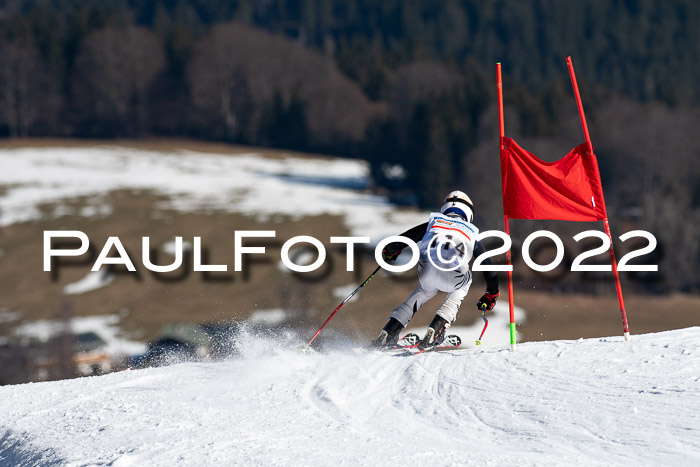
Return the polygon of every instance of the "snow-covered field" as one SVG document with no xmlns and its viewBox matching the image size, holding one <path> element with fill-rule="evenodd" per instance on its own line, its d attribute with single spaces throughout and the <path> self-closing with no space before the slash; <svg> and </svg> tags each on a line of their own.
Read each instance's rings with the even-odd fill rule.
<svg viewBox="0 0 700 467">
<path fill-rule="evenodd" d="M 327 214 L 341 216 L 351 235 L 370 237 L 375 244 L 388 235 L 394 235 L 427 220 L 427 213 L 411 209 L 399 209 L 382 196 L 372 194 L 367 188 L 369 184 L 369 167 L 366 161 L 325 157 L 300 157 L 280 153 L 278 158 L 254 153 L 225 155 L 183 150 L 163 151 L 145 150 L 116 146 L 95 146 L 91 147 L 31 147 L 15 149 L 0 148 L 0 227 L 50 217 L 74 215 L 100 219 L 110 215 L 112 211 L 107 194 L 114 190 L 146 191 L 166 198 L 158 204 L 161 208 L 181 212 L 216 212 L 244 214 L 258 220 L 294 219 Z M 63 293 L 69 295 L 89 293 L 107 286 L 115 279 L 113 275 L 101 271 L 89 273 L 82 279 L 64 286 Z M 326 242 L 328 238 L 310 230 L 307 234 Z M 101 335 L 105 328 L 94 321 L 88 321 L 97 325 L 92 330 Z M 174 241 L 164 245 L 167 253 L 174 254 Z M 73 201 L 82 198 L 78 208 Z M 185 241 L 184 248 L 191 248 L 191 244 Z"/>
<path fill-rule="evenodd" d="M 269 340 L 252 338 L 243 344 L 241 359 L 218 363 L 189 363 L 66 381 L 0 387 L 0 465 L 406 465 L 700 465 L 700 328 L 695 328 L 636 336 L 628 344 L 619 337 L 573 341 L 536 342 L 519 345 L 516 352 L 501 348 L 460 350 L 409 357 L 336 349 L 327 353 L 303 354 L 294 339 L 275 345 Z"/>
<path fill-rule="evenodd" d="M 0 186 L 6 193 L 0 195 L 0 226 L 41 218 L 40 205 L 86 195 L 91 202 L 76 212 L 59 203 L 54 215 L 76 214 L 88 217 L 104 217 L 112 211 L 104 197 L 105 193 L 116 189 L 148 190 L 169 196 L 169 201 L 162 207 L 183 212 L 232 212 L 246 214 L 258 219 L 267 219 L 282 215 L 295 219 L 313 215 L 330 214 L 342 216 L 354 236 L 372 236 L 375 243 L 385 236 L 393 235 L 427 220 L 426 213 L 396 209 L 385 197 L 373 195 L 365 191 L 369 180 L 369 167 L 365 161 L 336 158 L 264 157 L 255 153 L 231 155 L 212 154 L 187 151 L 162 152 L 113 146 L 104 147 L 0 149 Z"/>
<path fill-rule="evenodd" d="M 137 355 L 145 353 L 147 349 L 147 345 L 141 342 L 131 341 L 122 337 L 122 332 L 120 326 L 121 318 L 118 314 L 95 316 L 72 317 L 69 321 L 71 331 L 76 334 L 88 332 L 93 332 L 105 342 L 101 350 L 116 358 L 131 355 Z M 44 342 L 60 333 L 64 330 L 65 323 L 59 320 L 36 320 L 21 325 L 15 328 L 14 333 L 21 337 L 34 338 Z"/>
</svg>

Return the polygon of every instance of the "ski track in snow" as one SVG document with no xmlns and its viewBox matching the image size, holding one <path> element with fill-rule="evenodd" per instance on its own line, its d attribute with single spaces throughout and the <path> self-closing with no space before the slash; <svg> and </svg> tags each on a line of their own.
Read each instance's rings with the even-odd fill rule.
<svg viewBox="0 0 700 467">
<path fill-rule="evenodd" d="M 700 327 L 636 336 L 629 344 L 618 338 L 522 343 L 514 354 L 504 347 L 448 351 L 405 358 L 339 347 L 326 353 L 301 354 L 298 341 L 279 342 L 252 337 L 241 346 L 242 358 L 219 363 L 188 363 L 73 380 L 0 387 L 0 464 L 5 465 L 289 465 L 386 465 L 410 463 L 437 465 L 700 465 Z"/>
</svg>

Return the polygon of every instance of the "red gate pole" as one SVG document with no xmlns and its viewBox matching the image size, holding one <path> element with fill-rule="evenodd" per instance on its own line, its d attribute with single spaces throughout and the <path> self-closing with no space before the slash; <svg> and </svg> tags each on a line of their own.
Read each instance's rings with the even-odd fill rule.
<svg viewBox="0 0 700 467">
<path fill-rule="evenodd" d="M 506 263 L 510 267 L 507 274 L 510 322 L 510 347 L 513 352 L 516 348 L 516 326 L 514 316 L 514 303 L 513 290 L 512 265 L 511 248 L 506 253 Z M 505 150 L 504 139 L 504 118 L 503 105 L 502 82 L 501 63 L 497 63 L 497 81 L 498 101 L 500 137 L 499 142 L 501 151 Z M 509 222 L 508 216 L 504 213 L 504 229 L 506 234 L 510 237 Z"/>
<path fill-rule="evenodd" d="M 626 341 L 630 341 L 630 335 L 619 275 L 617 267 L 617 263 L 614 251 L 612 238 L 604 199 L 601 199 L 604 213 L 604 220 L 603 218 L 605 232 L 610 240 L 610 245 L 609 252 L 613 271 L 623 327 L 624 337 Z M 588 147 L 588 151 L 590 155 L 594 155 L 593 148 L 586 122 L 585 116 L 575 75 L 571 56 L 567 57 L 567 64 L 572 84 L 582 126 L 585 139 Z M 597 165 L 597 161 L 593 159 L 595 170 L 600 173 Z"/>
<path fill-rule="evenodd" d="M 510 347 L 513 352 L 516 348 L 516 326 L 514 316 L 514 305 L 512 269 L 512 265 L 511 248 L 506 253 L 506 259 L 507 265 L 511 268 L 507 271 L 508 293 L 509 301 L 510 333 Z M 504 220 L 505 232 L 510 238 L 509 223 L 509 219 L 507 215 L 504 215 Z"/>
</svg>

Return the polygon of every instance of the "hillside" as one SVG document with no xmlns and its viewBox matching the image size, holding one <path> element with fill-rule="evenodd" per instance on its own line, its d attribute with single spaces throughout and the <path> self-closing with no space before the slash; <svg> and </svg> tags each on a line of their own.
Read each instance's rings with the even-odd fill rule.
<svg viewBox="0 0 700 467">
<path fill-rule="evenodd" d="M 197 151 L 170 146 L 86 145 L 71 146 L 64 142 L 57 146 L 0 148 L 0 164 L 7 170 L 0 171 L 0 297 L 0 307 L 20 312 L 21 321 L 53 318 L 63 297 L 69 299 L 75 316 L 119 314 L 129 330 L 142 332 L 135 337 L 152 339 L 164 323 L 175 321 L 210 321 L 245 319 L 255 309 L 283 308 L 311 314 L 336 306 L 335 287 L 348 286 L 358 280 L 357 274 L 345 271 L 345 250 L 328 244 L 331 236 L 370 235 L 375 243 L 385 236 L 399 232 L 423 221 L 426 213 L 408 209 L 398 210 L 384 198 L 368 192 L 368 165 L 361 161 L 228 147 L 225 155 L 210 145 Z M 90 278 L 90 255 L 59 269 L 56 278 L 42 269 L 43 230 L 67 230 L 85 231 L 96 256 L 109 236 L 118 236 L 132 258 L 139 274 L 114 274 L 90 290 L 74 286 Z M 297 235 L 311 235 L 326 244 L 335 266 L 329 265 L 329 279 L 303 282 L 279 267 L 281 243 Z M 165 264 L 171 261 L 173 237 L 181 235 L 191 250 L 193 236 L 200 236 L 209 264 L 226 264 L 229 272 L 205 275 L 192 272 L 191 257 L 177 272 L 156 276 L 141 264 L 141 240 L 149 236 L 155 262 Z M 233 250 L 235 230 L 276 230 L 275 242 L 268 243 L 266 256 L 239 273 L 233 272 Z M 401 284 L 389 298 L 385 309 L 408 293 L 409 285 Z M 358 275 L 371 271 L 373 258 L 358 259 Z"/>
<path fill-rule="evenodd" d="M 8 338 L 38 320 L 56 320 L 62 302 L 68 301 L 73 316 L 107 320 L 121 337 L 144 342 L 155 338 L 164 325 L 175 322 L 213 322 L 250 319 L 252 312 L 283 309 L 288 323 L 312 334 L 335 307 L 373 269 L 374 259 L 365 255 L 357 260 L 357 272 L 345 272 L 345 248 L 333 249 L 328 242 L 331 236 L 359 235 L 378 240 L 424 221 L 427 212 L 393 206 L 387 198 L 370 191 L 370 169 L 367 162 L 251 148 L 184 142 L 101 142 L 35 140 L 14 142 L 0 148 L 0 214 L 0 335 Z M 610 282 L 601 284 L 599 295 L 553 295 L 551 283 L 536 289 L 517 282 L 515 300 L 527 313 L 527 320 L 518 319 L 519 340 L 551 340 L 618 334 L 620 327 L 614 290 Z M 296 235 L 312 235 L 327 245 L 330 265 L 308 281 L 279 268 L 279 244 L 271 245 L 265 261 L 253 263 L 246 274 L 233 272 L 233 230 L 276 230 L 280 243 Z M 114 274 L 93 283 L 88 255 L 60 269 L 56 279 L 42 269 L 42 232 L 57 229 L 81 230 L 88 235 L 96 256 L 109 236 L 119 236 L 141 274 Z M 357 339 L 370 339 L 383 325 L 390 310 L 403 300 L 415 286 L 415 274 L 411 272 L 398 279 L 382 273 L 334 318 L 331 328 Z M 693 295 L 649 296 L 625 294 L 632 334 L 686 327 L 698 324 L 692 312 L 700 301 Z M 181 236 L 191 245 L 192 238 L 199 235 L 212 263 L 228 264 L 229 273 L 195 274 L 187 265 L 177 272 L 156 277 L 140 264 L 142 236 L 149 236 L 157 264 L 170 262 L 174 236 Z M 464 327 L 481 320 L 472 305 L 483 291 L 483 279 L 477 276 L 456 324 Z M 440 302 L 434 299 L 415 319 L 415 325 L 427 325 Z M 490 335 L 498 326 L 493 322 L 486 339 L 502 343 Z M 502 308 L 491 319 L 505 319 L 506 311 Z M 73 321 L 73 329 L 83 329 L 81 322 Z"/>
<path fill-rule="evenodd" d="M 0 465 L 39 462 L 43 465 L 278 465 L 388 465 L 407 461 L 437 465 L 694 465 L 700 464 L 700 328 L 695 328 L 636 336 L 630 344 L 618 337 L 572 341 L 554 341 L 522 344 L 514 354 L 504 348 L 454 351 L 405 358 L 353 351 L 351 345 L 305 356 L 299 350 L 300 341 L 290 336 L 280 342 L 253 336 L 240 344 L 241 358 L 220 363 L 178 364 L 170 367 L 131 371 L 75 380 L 0 387 Z"/>
</svg>

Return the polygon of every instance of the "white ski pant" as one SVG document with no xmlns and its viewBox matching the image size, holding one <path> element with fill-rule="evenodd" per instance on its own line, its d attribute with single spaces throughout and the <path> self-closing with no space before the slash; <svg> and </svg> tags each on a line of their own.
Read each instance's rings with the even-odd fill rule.
<svg viewBox="0 0 700 467">
<path fill-rule="evenodd" d="M 391 316 L 399 321 L 405 327 L 420 308 L 440 291 L 447 292 L 447 296 L 436 314 L 442 317 L 450 324 L 455 321 L 461 303 L 468 292 L 472 281 L 471 271 L 467 269 L 463 272 L 459 270 L 451 271 L 440 271 L 426 261 L 421 260 L 418 265 L 418 276 L 420 284 L 408 297 L 405 301 L 392 311 Z"/>
</svg>

